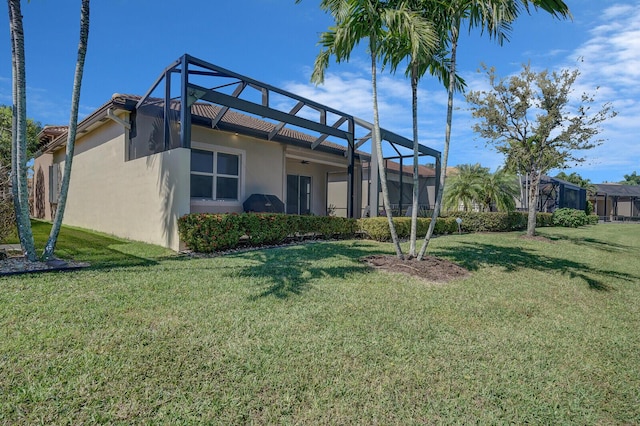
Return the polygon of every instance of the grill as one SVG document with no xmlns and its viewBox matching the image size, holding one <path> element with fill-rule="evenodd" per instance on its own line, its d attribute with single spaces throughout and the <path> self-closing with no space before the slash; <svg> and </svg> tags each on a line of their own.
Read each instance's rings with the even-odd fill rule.
<svg viewBox="0 0 640 426">
<path fill-rule="evenodd" d="M 259 212 L 280 213 L 284 213 L 284 204 L 277 196 L 269 194 L 251 194 L 243 204 L 244 212 Z"/>
</svg>

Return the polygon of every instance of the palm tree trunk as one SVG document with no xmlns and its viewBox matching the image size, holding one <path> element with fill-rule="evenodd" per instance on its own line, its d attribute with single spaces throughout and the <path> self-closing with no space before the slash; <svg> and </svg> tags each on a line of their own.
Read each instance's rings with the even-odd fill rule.
<svg viewBox="0 0 640 426">
<path fill-rule="evenodd" d="M 438 191 L 430 224 L 422 246 L 418 255 L 417 259 L 421 260 L 426 252 L 429 243 L 434 230 L 437 219 L 440 213 L 445 182 L 448 158 L 450 145 L 453 108 L 453 100 L 455 87 L 456 65 L 456 57 L 460 25 L 460 18 L 456 17 L 452 27 L 451 42 L 451 57 L 449 75 L 448 96 L 447 115 L 447 119 L 445 135 L 445 142 L 442 157 L 440 178 Z"/>
<path fill-rule="evenodd" d="M 43 253 L 43 259 L 50 259 L 54 256 L 54 251 L 64 214 L 71 175 L 71 169 L 75 145 L 78 117 L 78 112 L 82 79 L 87 48 L 89 29 L 89 6 L 90 0 L 82 0 L 81 11 L 80 38 L 77 57 L 72 97 L 72 102 L 66 150 L 65 162 L 63 176 L 53 225 Z"/>
<path fill-rule="evenodd" d="M 419 189 L 419 149 L 418 126 L 418 112 L 417 101 L 418 79 L 418 71 L 416 62 L 414 60 L 411 66 L 412 105 L 413 137 L 413 192 L 412 205 L 411 224 L 410 243 L 409 256 L 416 257 L 417 225 Z"/>
<path fill-rule="evenodd" d="M 378 169 L 382 192 L 384 205 L 393 244 L 398 258 L 403 259 L 403 256 L 398 237 L 393 220 L 390 201 L 383 156 L 380 130 L 377 91 L 377 80 L 376 76 L 377 66 L 376 62 L 375 49 L 371 47 L 371 61 L 372 87 L 374 123 L 373 127 L 373 144 L 377 154 Z M 375 40 L 371 40 L 370 46 L 375 46 Z"/>
<path fill-rule="evenodd" d="M 27 177 L 27 155 L 26 151 L 27 139 L 26 98 L 26 80 L 23 25 L 19 0 L 8 0 L 11 41 L 12 45 L 13 95 L 12 162 L 12 191 L 18 234 L 22 249 L 29 262 L 37 260 L 30 220 Z"/>
</svg>

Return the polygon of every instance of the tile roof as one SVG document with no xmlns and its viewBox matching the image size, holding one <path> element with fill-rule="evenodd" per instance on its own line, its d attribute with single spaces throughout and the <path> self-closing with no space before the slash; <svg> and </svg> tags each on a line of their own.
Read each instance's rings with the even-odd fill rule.
<svg viewBox="0 0 640 426">
<path fill-rule="evenodd" d="M 48 125 L 43 128 L 38 136 L 39 141 L 41 146 L 45 145 L 49 142 L 55 139 L 61 135 L 67 132 L 69 126 L 52 126 Z"/>
<path fill-rule="evenodd" d="M 258 134 L 264 138 L 273 131 L 277 125 L 252 116 L 229 109 L 218 123 L 217 127 L 222 130 L 234 131 Z M 192 105 L 192 124 L 209 127 L 222 108 L 219 106 L 201 102 L 197 102 Z M 84 123 L 110 107 L 118 107 L 126 110 L 133 111 L 137 102 L 142 98 L 138 95 L 115 93 L 110 100 L 80 123 Z M 287 142 L 296 142 L 303 146 L 310 147 L 312 143 L 316 141 L 317 137 L 286 126 L 279 130 L 275 139 L 282 138 Z M 55 139 L 61 138 L 68 130 L 68 126 L 46 126 L 40 134 L 41 146 L 47 145 Z M 346 146 L 324 140 L 319 148 L 341 155 L 346 152 Z M 420 165 L 419 172 L 421 176 L 435 176 L 435 170 L 431 167 Z M 388 160 L 387 169 L 395 171 L 400 171 L 400 163 Z M 164 100 L 160 98 L 151 98 L 149 102 L 160 108 Z M 413 165 L 403 166 L 403 172 L 408 175 L 413 175 Z M 171 109 L 175 111 L 179 110 L 180 104 L 179 100 L 172 100 Z M 355 151 L 364 160 L 369 160 L 369 154 L 363 151 Z"/>
<path fill-rule="evenodd" d="M 258 133 L 264 137 L 270 134 L 277 125 L 250 115 L 229 109 L 218 123 L 216 127 L 221 130 L 238 131 L 240 134 L 243 129 L 253 133 Z M 191 106 L 192 118 L 192 123 L 196 125 L 201 125 L 211 127 L 211 123 L 216 117 L 223 107 L 203 102 L 196 102 Z M 318 137 L 285 126 L 277 132 L 277 135 L 290 141 L 297 141 L 309 146 L 316 141 Z M 346 145 L 342 145 L 324 140 L 320 146 L 344 153 L 347 151 Z M 133 101 L 138 102 L 142 97 L 136 95 L 116 94 L 113 99 L 120 102 Z M 171 103 L 171 109 L 177 111 L 180 107 L 180 101 L 174 99 Z M 154 98 L 150 102 L 160 107 L 164 99 Z M 367 153 L 359 151 L 357 153 L 368 157 Z"/>
</svg>

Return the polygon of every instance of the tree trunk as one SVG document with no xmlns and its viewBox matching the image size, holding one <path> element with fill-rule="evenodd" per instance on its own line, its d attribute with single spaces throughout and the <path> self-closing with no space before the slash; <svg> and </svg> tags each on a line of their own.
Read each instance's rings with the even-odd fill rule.
<svg viewBox="0 0 640 426">
<path fill-rule="evenodd" d="M 377 92 L 377 81 L 376 74 L 377 68 L 375 52 L 375 40 L 370 43 L 371 49 L 371 62 L 372 84 L 373 108 L 374 117 L 373 118 L 373 144 L 377 154 L 378 169 L 383 197 L 383 201 L 390 231 L 397 257 L 403 260 L 403 256 L 398 237 L 393 220 L 390 202 L 382 149 L 382 144 L 380 131 Z"/>
<path fill-rule="evenodd" d="M 411 222 L 410 243 L 409 256 L 416 257 L 417 243 L 417 227 L 419 188 L 419 148 L 418 125 L 418 110 L 417 101 L 418 79 L 418 70 L 415 60 L 411 67 L 412 104 L 413 138 L 413 194 L 412 203 Z"/>
<path fill-rule="evenodd" d="M 54 221 L 43 254 L 43 259 L 50 259 L 53 257 L 58 235 L 60 230 L 64 214 L 69 186 L 73 156 L 74 152 L 78 118 L 78 114 L 81 86 L 88 41 L 89 29 L 89 6 L 90 0 L 82 0 L 81 11 L 80 36 L 74 80 L 72 96 L 72 103 L 67 141 L 65 161 L 63 176 Z"/>
<path fill-rule="evenodd" d="M 537 206 L 538 202 L 539 193 L 540 173 L 536 170 L 532 170 L 530 173 L 529 202 L 528 211 L 527 234 L 528 236 L 532 237 L 536 235 Z"/>
<path fill-rule="evenodd" d="M 12 148 L 12 191 L 18 234 L 22 249 L 28 261 L 36 261 L 37 259 L 30 220 L 28 187 L 27 178 L 27 152 L 26 81 L 23 24 L 19 0 L 8 0 L 10 30 L 12 47 L 13 95 Z"/>
<path fill-rule="evenodd" d="M 437 219 L 440 213 L 445 182 L 448 158 L 450 145 L 453 108 L 453 101 L 455 86 L 456 64 L 456 57 L 460 22 L 460 18 L 455 18 L 456 20 L 452 27 L 451 48 L 451 57 L 449 75 L 448 94 L 447 117 L 445 136 L 445 142 L 442 155 L 441 170 L 439 185 L 433 212 L 431 222 L 419 253 L 417 259 L 421 260 L 426 252 L 429 243 L 434 230 Z"/>
</svg>

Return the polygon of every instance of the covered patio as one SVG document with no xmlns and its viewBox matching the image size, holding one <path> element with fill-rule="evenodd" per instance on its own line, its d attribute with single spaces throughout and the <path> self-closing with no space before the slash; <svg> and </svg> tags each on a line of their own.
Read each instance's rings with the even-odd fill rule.
<svg viewBox="0 0 640 426">
<path fill-rule="evenodd" d="M 604 221 L 640 221 L 640 186 L 617 184 L 596 184 L 597 192 L 590 198 L 594 206 L 594 212 Z"/>
<path fill-rule="evenodd" d="M 191 149 L 193 124 L 244 134 L 262 140 L 284 143 L 300 151 L 296 154 L 288 154 L 288 159 L 303 164 L 319 162 L 311 152 L 339 150 L 347 161 L 346 176 L 346 217 L 359 217 L 362 211 L 361 205 L 366 192 L 366 205 L 380 206 L 378 186 L 378 167 L 375 152 L 366 152 L 372 143 L 373 124 L 362 119 L 185 54 L 166 68 L 143 97 L 139 99 L 134 110 L 134 129 L 141 129 L 144 121 L 152 121 L 154 145 L 149 144 L 150 136 L 132 137 L 130 159 L 178 148 Z M 412 141 L 386 129 L 380 129 L 383 148 L 393 153 L 388 157 L 403 167 L 411 161 L 413 145 Z M 363 174 L 355 167 L 362 155 L 369 159 L 370 171 L 367 190 L 358 188 Z M 439 180 L 441 160 L 439 151 L 420 144 L 420 156 L 434 157 L 436 186 Z M 247 118 L 252 118 L 269 126 L 246 126 Z M 243 114 L 243 122 L 228 119 L 234 112 Z M 308 157 L 298 156 L 304 150 L 309 153 Z M 377 214 L 378 209 L 371 209 L 372 216 Z"/>
</svg>

